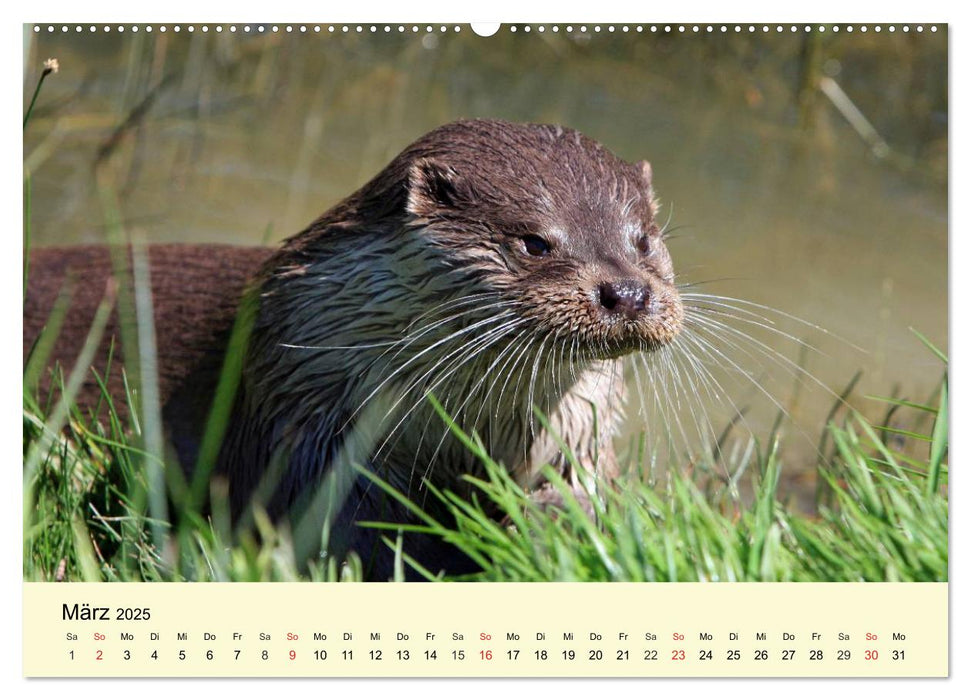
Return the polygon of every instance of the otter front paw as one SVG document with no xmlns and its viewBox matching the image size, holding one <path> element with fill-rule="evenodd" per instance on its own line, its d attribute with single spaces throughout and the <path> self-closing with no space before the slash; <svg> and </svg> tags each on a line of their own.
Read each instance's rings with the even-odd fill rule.
<svg viewBox="0 0 971 700">
<path fill-rule="evenodd" d="M 563 511 L 569 510 L 563 493 L 551 484 L 547 482 L 529 494 L 530 501 L 537 505 L 544 513 L 553 511 L 554 519 L 556 510 Z M 571 492 L 573 497 L 589 518 L 594 518 L 594 509 L 588 493 L 580 487 L 572 487 Z"/>
</svg>

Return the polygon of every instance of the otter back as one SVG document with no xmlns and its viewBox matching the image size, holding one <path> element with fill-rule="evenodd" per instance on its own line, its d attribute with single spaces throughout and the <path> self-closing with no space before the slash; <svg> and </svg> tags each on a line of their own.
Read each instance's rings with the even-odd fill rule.
<svg viewBox="0 0 971 700">
<path fill-rule="evenodd" d="M 222 362 L 225 344 L 243 289 L 272 251 L 268 248 L 173 244 L 148 247 L 154 320 L 156 328 L 159 383 L 162 403 L 166 403 L 191 374 L 198 377 L 211 375 L 214 382 Z M 23 352 L 25 361 L 49 319 L 60 294 L 68 295 L 69 306 L 47 365 L 58 363 L 66 375 L 73 367 L 90 330 L 97 309 L 114 274 L 110 250 L 105 246 L 46 247 L 32 250 L 24 312 Z M 126 356 L 119 337 L 118 309 L 113 311 L 92 367 L 104 377 L 110 350 L 114 341 L 113 365 L 106 382 L 115 407 L 123 417 L 129 412 L 121 368 Z M 88 373 L 76 401 L 85 410 L 98 406 L 102 394 L 93 374 Z M 197 386 L 189 416 L 205 415 L 212 392 Z M 50 388 L 50 374 L 45 371 L 40 384 L 42 398 Z"/>
</svg>

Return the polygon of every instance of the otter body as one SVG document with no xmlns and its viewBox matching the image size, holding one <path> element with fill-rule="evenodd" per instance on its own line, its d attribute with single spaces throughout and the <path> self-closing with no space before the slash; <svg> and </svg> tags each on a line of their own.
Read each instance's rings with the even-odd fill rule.
<svg viewBox="0 0 971 700">
<path fill-rule="evenodd" d="M 225 346 L 245 286 L 274 252 L 272 248 L 176 244 L 149 246 L 148 254 L 154 318 L 156 328 L 159 383 L 163 402 L 185 385 L 187 377 L 205 367 L 218 374 Z M 82 246 L 32 249 L 24 309 L 23 351 L 25 359 L 46 324 L 61 294 L 69 305 L 51 352 L 50 363 L 57 362 L 67 374 L 73 366 L 76 356 L 86 339 L 113 272 L 112 253 L 105 246 Z M 127 403 L 120 367 L 125 359 L 137 363 L 137 357 L 124 358 L 116 312 L 112 314 L 92 366 L 101 378 L 105 378 L 117 409 L 127 413 Z M 89 372 L 77 398 L 80 405 L 93 408 L 97 405 L 101 394 L 96 378 Z M 198 399 L 206 412 L 212 398 L 201 388 Z M 120 290 L 119 294 L 131 294 L 131 290 Z M 114 369 L 109 371 L 109 353 Z"/>
<path fill-rule="evenodd" d="M 477 434 L 491 454 L 525 486 L 536 486 L 542 465 L 551 464 L 577 483 L 555 437 L 536 420 L 536 408 L 586 469 L 610 479 L 618 474 L 610 439 L 623 413 L 623 355 L 656 350 L 678 334 L 683 315 L 670 260 L 659 231 L 649 165 L 627 163 L 578 132 L 554 126 L 471 120 L 443 126 L 413 143 L 372 180 L 274 251 L 227 248 L 210 262 L 234 270 L 199 293 L 212 312 L 189 324 L 176 295 L 155 293 L 160 362 L 174 361 L 178 370 L 162 368 L 166 425 L 183 461 L 193 464 L 205 407 L 210 400 L 220 353 L 244 283 L 254 290 L 257 306 L 232 418 L 216 468 L 229 479 L 232 510 L 238 517 L 256 500 L 277 518 L 296 513 L 331 533 L 326 546 L 331 553 L 358 552 L 372 578 L 389 577 L 394 558 L 376 530 L 355 526 L 360 521 L 411 522 L 408 512 L 352 467 L 361 464 L 423 506 L 435 509 L 424 482 L 465 495 L 469 489 L 462 476 L 482 471 L 477 459 L 449 431 L 427 398 L 432 394 L 465 432 Z M 457 573 L 470 566 L 441 543 L 407 534 L 404 551 L 429 570 Z M 178 287 L 179 265 L 171 265 L 171 278 L 157 279 L 158 258 L 173 254 L 171 248 L 151 248 L 153 286 Z M 179 342 L 188 347 L 166 354 L 172 335 L 166 327 L 184 328 L 201 324 Z M 48 277 L 42 258 L 32 265 L 30 299 L 37 276 Z M 38 326 L 25 315 L 25 348 Z M 178 249 L 188 259 L 195 254 L 189 245 Z M 217 286 L 220 301 L 205 297 Z"/>
</svg>

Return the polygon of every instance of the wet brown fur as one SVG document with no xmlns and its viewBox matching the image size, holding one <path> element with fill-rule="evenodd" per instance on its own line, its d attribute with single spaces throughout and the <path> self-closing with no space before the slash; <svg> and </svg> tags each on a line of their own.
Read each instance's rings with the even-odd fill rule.
<svg viewBox="0 0 971 700">
<path fill-rule="evenodd" d="M 162 403 L 183 384 L 190 373 L 204 363 L 219 368 L 228 330 L 232 325 L 243 288 L 273 252 L 271 248 L 218 245 L 152 245 L 148 249 L 154 316 L 158 340 L 158 374 Z M 48 364 L 58 364 L 65 375 L 73 368 L 75 360 L 88 335 L 98 307 L 105 295 L 108 281 L 115 278 L 111 255 L 105 246 L 39 247 L 30 252 L 30 271 L 24 308 L 23 349 L 25 361 L 34 343 L 49 320 L 59 296 L 63 294 L 70 303 Z M 113 369 L 107 378 L 114 404 L 124 417 L 128 411 L 121 369 L 125 360 L 119 337 L 118 313 L 116 308 L 112 313 L 92 367 L 104 378 L 113 343 Z M 94 375 L 88 374 L 76 401 L 82 408 L 93 408 L 99 404 L 101 392 Z M 49 375 L 44 374 L 42 396 L 49 386 Z"/>
</svg>

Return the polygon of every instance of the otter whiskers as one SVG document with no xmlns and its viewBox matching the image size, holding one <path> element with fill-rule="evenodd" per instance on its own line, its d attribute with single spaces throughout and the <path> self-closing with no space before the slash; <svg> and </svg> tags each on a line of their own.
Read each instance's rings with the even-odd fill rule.
<svg viewBox="0 0 971 700">
<path fill-rule="evenodd" d="M 789 409 L 770 386 L 782 378 L 802 386 L 816 386 L 839 402 L 846 402 L 817 376 L 779 350 L 745 330 L 751 328 L 793 343 L 817 356 L 828 357 L 820 348 L 779 326 L 781 321 L 788 321 L 837 339 L 856 350 L 860 348 L 813 323 L 767 305 L 720 295 L 682 291 L 684 318 L 682 331 L 668 346 L 649 352 L 638 352 L 631 356 L 629 362 L 638 396 L 640 420 L 647 420 L 650 413 L 655 412 L 664 418 L 654 423 L 675 431 L 682 448 L 687 450 L 700 437 L 703 443 L 718 445 L 733 424 L 742 423 L 751 434 L 755 432 L 745 416 L 746 411 L 731 397 L 738 392 L 728 390 L 722 382 L 731 377 L 740 386 L 748 385 L 778 410 L 781 417 L 792 419 Z M 720 438 L 712 423 L 710 410 L 705 406 L 720 405 L 730 409 L 734 417 Z M 682 422 L 680 414 L 687 411 L 690 428 Z M 794 426 L 812 444 L 812 440 L 800 427 Z M 724 377 L 718 378 L 713 370 L 718 370 Z"/>
</svg>

